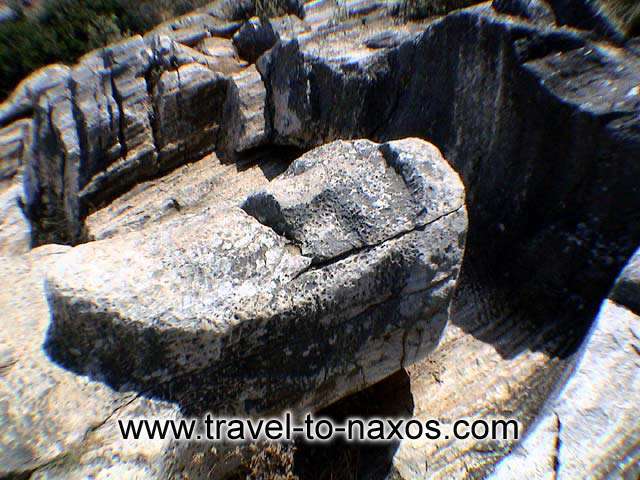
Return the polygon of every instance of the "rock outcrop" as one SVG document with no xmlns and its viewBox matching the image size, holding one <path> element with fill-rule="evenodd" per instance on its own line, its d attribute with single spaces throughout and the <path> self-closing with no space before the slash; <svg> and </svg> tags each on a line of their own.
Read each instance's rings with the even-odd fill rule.
<svg viewBox="0 0 640 480">
<path fill-rule="evenodd" d="M 640 292 L 640 251 L 638 251 L 621 274 L 609 298 L 604 301 L 580 354 L 577 364 L 568 381 L 546 407 L 537 424 L 518 448 L 498 465 L 493 478 L 500 479 L 522 478 L 523 474 L 532 479 L 554 478 L 559 479 L 583 478 L 592 476 L 598 478 L 632 478 L 638 470 L 637 448 L 640 443 L 640 427 L 637 422 L 638 400 L 640 393 Z"/>
<path fill-rule="evenodd" d="M 59 478 L 137 474 L 143 478 L 223 476 L 228 466 L 205 445 L 164 443 L 126 445 L 116 432 L 115 419 L 131 414 L 173 417 L 204 410 L 253 414 L 321 408 L 404 367 L 409 376 L 414 416 L 422 419 L 497 416 L 516 417 L 530 434 L 523 442 L 401 442 L 391 456 L 391 476 L 403 478 L 475 478 L 528 473 L 535 478 L 632 475 L 638 470 L 638 432 L 631 414 L 638 409 L 637 351 L 637 256 L 608 291 L 640 241 L 638 177 L 640 166 L 640 52 L 634 28 L 596 1 L 496 0 L 420 22 L 400 22 L 395 2 L 368 0 L 286 2 L 285 17 L 259 19 L 253 1 L 218 0 L 203 9 L 86 56 L 73 66 L 53 65 L 31 75 L 0 108 L 0 257 L 3 279 L 21 294 L 5 289 L 0 297 L 4 336 L 0 347 L 6 427 L 0 445 L 1 475 Z M 592 447 L 581 441 L 588 421 L 601 440 Z M 458 278 L 467 213 L 469 222 L 464 261 Z M 29 424 L 45 432 L 36 445 Z M 70 246 L 29 248 L 53 242 Z"/>
<path fill-rule="evenodd" d="M 216 412 L 239 414 L 275 413 L 287 408 L 316 410 L 349 393 L 362 389 L 421 357 L 436 345 L 446 321 L 448 304 L 461 261 L 466 227 L 463 186 L 435 148 L 419 140 L 405 140 L 379 146 L 370 142 L 334 143 L 305 154 L 265 190 L 249 195 L 239 206 L 186 215 L 151 228 L 112 239 L 79 246 L 61 256 L 47 277 L 47 289 L 53 317 L 47 344 L 52 356 L 77 372 L 101 377 L 117 388 L 126 384 L 179 403 L 186 409 L 211 409 Z"/>
<path fill-rule="evenodd" d="M 175 405 L 141 398 L 134 393 L 115 391 L 103 383 L 76 374 L 51 361 L 42 346 L 49 328 L 50 312 L 43 286 L 44 274 L 52 261 L 66 251 L 68 247 L 46 246 L 22 256 L 0 256 L 0 274 L 3 285 L 12 285 L 0 291 L 0 309 L 3 325 L 0 331 L 0 460 L 0 476 L 11 478 L 86 478 L 93 475 L 97 478 L 106 478 L 110 475 L 119 478 L 126 474 L 131 478 L 160 478 L 169 440 L 146 441 L 144 445 L 123 441 L 115 423 L 117 418 L 155 416 L 174 418 L 180 415 Z"/>
</svg>

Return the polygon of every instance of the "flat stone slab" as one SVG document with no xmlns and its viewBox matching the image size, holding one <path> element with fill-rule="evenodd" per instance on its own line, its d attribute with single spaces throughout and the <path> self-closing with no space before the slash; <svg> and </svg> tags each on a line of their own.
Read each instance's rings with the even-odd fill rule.
<svg viewBox="0 0 640 480">
<path fill-rule="evenodd" d="M 447 319 L 447 310 L 462 258 L 467 225 L 463 184 L 435 147 L 421 140 L 409 139 L 380 145 L 367 141 L 335 142 L 303 155 L 265 189 L 248 196 L 241 206 L 188 213 L 144 230 L 78 246 L 61 255 L 48 274 L 46 288 L 53 315 L 46 348 L 55 359 L 71 369 L 100 379 L 112 385 L 179 402 L 186 411 L 208 410 L 233 414 L 278 412 L 284 409 L 317 409 L 380 380 L 428 353 L 437 343 Z"/>
</svg>

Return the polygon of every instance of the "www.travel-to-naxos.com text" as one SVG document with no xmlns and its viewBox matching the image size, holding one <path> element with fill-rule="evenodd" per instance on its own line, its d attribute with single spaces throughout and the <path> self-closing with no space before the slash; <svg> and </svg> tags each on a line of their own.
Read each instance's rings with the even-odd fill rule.
<svg viewBox="0 0 640 480">
<path fill-rule="evenodd" d="M 370 442 L 385 442 L 397 440 L 417 440 L 421 439 L 434 440 L 444 439 L 505 440 L 518 440 L 520 432 L 520 425 L 515 419 L 460 419 L 448 422 L 432 419 L 427 420 L 396 418 L 350 418 L 338 423 L 328 418 L 318 417 L 308 414 L 299 422 L 295 421 L 291 413 L 287 412 L 280 418 L 222 418 L 208 414 L 201 418 L 187 419 L 149 419 L 145 418 L 119 419 L 118 424 L 123 439 L 128 440 L 151 439 L 168 439 L 188 441 L 237 441 L 291 441 L 301 438 L 308 441 L 329 441 L 335 438 L 341 438 L 347 441 Z"/>
</svg>

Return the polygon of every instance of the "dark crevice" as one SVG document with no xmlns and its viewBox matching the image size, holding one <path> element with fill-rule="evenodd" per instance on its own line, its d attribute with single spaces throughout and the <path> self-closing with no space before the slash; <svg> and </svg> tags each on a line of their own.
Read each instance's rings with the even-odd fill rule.
<svg viewBox="0 0 640 480">
<path fill-rule="evenodd" d="M 22 120 L 32 120 L 35 113 L 33 105 L 23 109 L 13 115 L 7 117 L 0 120 L 0 130 L 9 127 L 13 124 Z M 0 107 L 3 105 L 0 101 Z"/>
<path fill-rule="evenodd" d="M 120 158 L 124 160 L 128 157 L 128 150 L 125 136 L 126 126 L 126 119 L 123 107 L 123 100 L 117 88 L 114 75 L 115 75 L 113 61 L 109 59 L 105 56 L 103 59 L 105 66 L 109 71 L 109 76 L 112 95 L 116 103 L 118 111 L 118 129 L 117 134 L 120 147 Z"/>
<path fill-rule="evenodd" d="M 159 66 L 153 64 L 145 73 L 144 77 L 147 90 L 147 97 L 150 105 L 149 118 L 153 144 L 156 154 L 156 162 L 159 162 L 160 152 L 160 136 L 159 117 L 156 103 L 155 92 L 156 84 L 161 73 Z"/>
<path fill-rule="evenodd" d="M 562 444 L 561 437 L 561 432 L 562 426 L 560 418 L 558 414 L 554 412 L 555 421 L 556 425 L 556 434 L 554 448 L 553 465 L 554 477 L 556 480 L 560 478 L 560 468 L 561 464 L 560 457 L 560 452 Z"/>
<path fill-rule="evenodd" d="M 429 226 L 448 216 L 456 213 L 465 207 L 461 206 L 457 208 L 441 215 L 434 219 L 410 229 L 402 231 L 379 242 L 372 244 L 367 244 L 344 252 L 338 255 L 325 259 L 320 259 L 314 257 L 310 265 L 296 274 L 290 281 L 294 281 L 302 275 L 309 272 L 329 267 L 352 256 L 367 252 L 377 248 L 388 242 L 399 240 L 405 236 L 415 232 L 422 232 Z M 288 241 L 300 246 L 294 239 L 284 236 Z M 261 222 L 264 225 L 272 229 L 272 227 Z"/>
<path fill-rule="evenodd" d="M 294 472 L 303 480 L 351 480 L 356 479 L 383 480 L 389 478 L 393 471 L 393 458 L 400 444 L 398 440 L 372 443 L 364 442 L 346 442 L 337 438 L 326 443 L 311 443 L 300 440 L 296 442 L 294 457 Z M 405 370 L 402 369 L 383 380 L 365 389 L 344 398 L 317 413 L 316 418 L 326 417 L 337 423 L 343 423 L 349 418 L 360 418 L 366 421 L 375 418 L 411 418 L 415 407 L 411 387 L 411 379 Z"/>
<path fill-rule="evenodd" d="M 271 181 L 284 173 L 294 160 L 298 158 L 306 152 L 294 146 L 265 145 L 253 148 L 235 155 L 235 165 L 238 172 L 244 171 L 257 165 L 261 168 L 266 178 Z M 218 156 L 224 157 L 223 153 Z"/>
<path fill-rule="evenodd" d="M 84 116 L 78 104 L 78 86 L 76 81 L 71 76 L 69 83 L 69 88 L 71 96 L 72 113 L 74 122 L 76 126 L 76 131 L 79 142 L 79 149 L 78 182 L 78 189 L 82 189 L 83 185 L 82 169 L 87 167 L 88 163 L 87 158 L 89 145 L 88 138 L 87 126 L 85 125 Z M 82 206 L 79 214 L 81 218 L 86 214 Z M 76 191 L 76 195 L 78 195 L 80 191 Z"/>
</svg>

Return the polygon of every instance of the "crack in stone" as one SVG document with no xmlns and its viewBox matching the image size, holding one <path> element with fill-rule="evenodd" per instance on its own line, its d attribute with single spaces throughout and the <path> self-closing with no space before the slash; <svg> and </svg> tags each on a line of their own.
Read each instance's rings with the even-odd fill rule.
<svg viewBox="0 0 640 480">
<path fill-rule="evenodd" d="M 554 449 L 553 463 L 553 467 L 554 479 L 556 480 L 559 478 L 560 468 L 560 451 L 562 444 L 561 438 L 560 437 L 562 426 L 560 418 L 557 412 L 553 411 L 554 415 L 556 419 L 556 435 Z"/>
<path fill-rule="evenodd" d="M 149 103 L 149 110 L 148 115 L 153 145 L 156 155 L 156 162 L 159 162 L 160 152 L 160 138 L 159 123 L 158 106 L 157 108 L 154 92 L 155 84 L 159 75 L 156 65 L 151 65 L 144 75 L 145 85 L 146 83 L 147 96 Z"/>
<path fill-rule="evenodd" d="M 366 244 L 360 247 L 354 248 L 333 257 L 323 260 L 312 260 L 311 264 L 296 274 L 291 278 L 290 282 L 294 281 L 304 274 L 312 271 L 324 269 L 350 257 L 364 252 L 368 252 L 391 241 L 398 240 L 409 234 L 420 231 L 424 231 L 427 227 L 434 223 L 439 221 L 448 216 L 456 213 L 462 209 L 464 205 L 460 206 L 441 215 L 427 222 L 418 225 L 410 229 L 402 231 L 379 242 L 371 244 Z M 263 224 L 274 231 L 278 235 L 297 245 L 297 243 L 284 235 L 281 235 L 269 225 Z"/>
<path fill-rule="evenodd" d="M 126 122 L 123 106 L 123 100 L 117 88 L 113 71 L 114 63 L 113 59 L 108 58 L 106 54 L 104 55 L 103 60 L 105 67 L 109 69 L 109 77 L 111 86 L 112 96 L 115 101 L 118 111 L 118 130 L 117 134 L 120 145 L 120 157 L 125 160 L 128 156 L 128 149 L 125 136 Z"/>
<path fill-rule="evenodd" d="M 409 331 L 405 329 L 403 333 L 402 344 L 402 351 L 400 361 L 400 369 L 404 369 L 405 367 L 406 353 L 406 347 L 408 339 Z"/>
<path fill-rule="evenodd" d="M 88 438 L 90 434 L 98 430 L 103 426 L 120 411 L 132 404 L 135 401 L 140 398 L 141 394 L 140 392 L 136 392 L 132 398 L 121 404 L 114 409 L 112 411 L 106 418 L 97 424 L 90 426 L 85 435 L 82 441 L 84 441 Z"/>
</svg>

